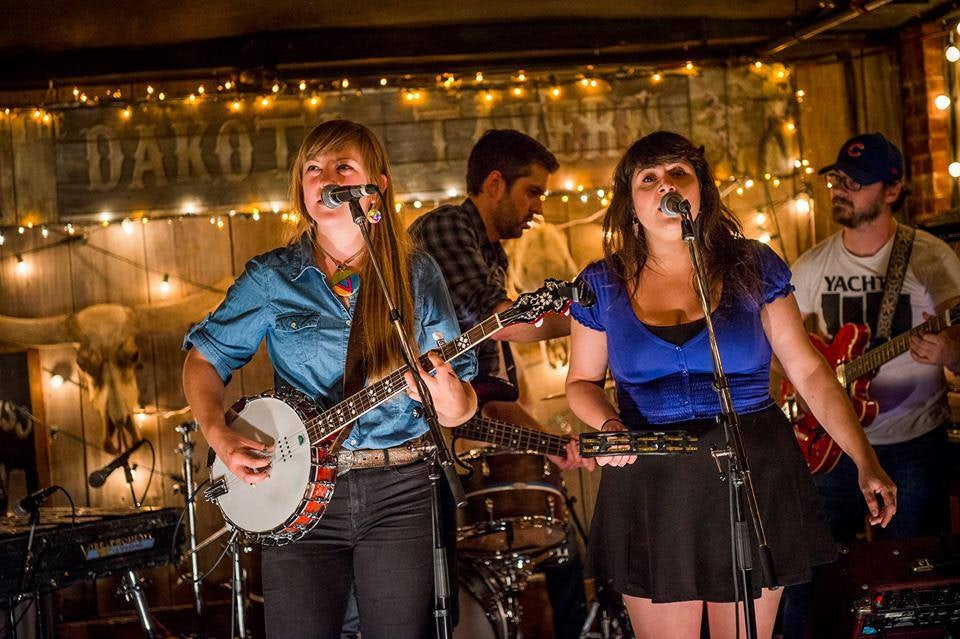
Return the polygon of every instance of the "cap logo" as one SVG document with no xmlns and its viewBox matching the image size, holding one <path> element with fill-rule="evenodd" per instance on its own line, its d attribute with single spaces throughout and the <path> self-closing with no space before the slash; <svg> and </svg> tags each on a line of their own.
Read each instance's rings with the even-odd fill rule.
<svg viewBox="0 0 960 639">
<path fill-rule="evenodd" d="M 862 153 L 865 148 L 864 144 L 860 142 L 857 142 L 850 145 L 847 149 L 847 155 L 851 157 L 861 157 Z"/>
</svg>

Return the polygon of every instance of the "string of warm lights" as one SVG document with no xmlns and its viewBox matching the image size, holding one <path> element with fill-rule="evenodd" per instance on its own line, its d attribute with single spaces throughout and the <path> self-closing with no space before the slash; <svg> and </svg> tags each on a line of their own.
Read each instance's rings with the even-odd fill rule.
<svg viewBox="0 0 960 639">
<path fill-rule="evenodd" d="M 503 100 L 527 98 L 534 94 L 548 100 L 560 100 L 571 94 L 579 95 L 606 91 L 619 82 L 642 79 L 655 87 L 673 77 L 688 77 L 700 75 L 703 68 L 691 60 L 671 67 L 628 66 L 600 67 L 589 65 L 582 69 L 554 70 L 539 72 L 494 70 L 467 73 L 405 74 L 392 77 L 382 76 L 289 79 L 249 77 L 242 73 L 212 81 L 208 79 L 196 84 L 180 81 L 167 88 L 154 83 L 115 87 L 60 87 L 47 90 L 43 98 L 31 104 L 11 103 L 0 105 L 0 116 L 29 117 L 43 124 L 52 124 L 53 112 L 74 108 L 105 106 L 117 108 L 121 119 L 130 120 L 136 116 L 137 106 L 181 103 L 195 106 L 206 101 L 222 101 L 229 113 L 240 113 L 250 109 L 269 109 L 282 97 L 294 97 L 303 100 L 308 107 L 318 108 L 329 100 L 363 95 L 367 92 L 395 91 L 401 103 L 413 106 L 424 104 L 432 93 L 459 94 L 466 89 L 475 92 L 478 104 L 492 106 Z M 790 75 L 789 68 L 779 63 L 767 63 L 758 60 L 747 65 L 751 72 L 773 82 L 786 82 Z M 0 100 L 25 100 L 23 93 L 0 97 Z"/>
<path fill-rule="evenodd" d="M 102 89 L 73 87 L 70 91 L 71 100 L 65 102 L 57 95 L 62 89 L 48 91 L 52 99 L 30 108 L 12 105 L 3 108 L 0 115 L 31 118 L 42 124 L 52 124 L 60 110 L 98 106 L 118 109 L 121 119 L 130 120 L 139 110 L 178 103 L 196 105 L 206 101 L 224 102 L 229 113 L 241 113 L 248 108 L 269 109 L 280 99 L 296 96 L 313 108 L 336 96 L 363 95 L 364 91 L 394 91 L 404 104 L 423 104 L 432 92 L 448 93 L 474 91 L 478 103 L 492 106 L 499 101 L 513 98 L 526 99 L 533 93 L 546 100 L 563 98 L 572 91 L 582 93 L 609 91 L 616 82 L 645 79 L 652 85 L 660 84 L 675 76 L 697 76 L 704 69 L 689 61 L 671 68 L 631 67 L 572 69 L 560 72 L 478 72 L 467 74 L 443 73 L 430 76 L 410 76 L 287 80 L 273 79 L 267 91 L 259 91 L 248 79 L 233 77 L 214 82 L 206 81 L 189 89 L 181 89 L 184 83 L 168 87 L 150 84 L 139 87 Z M 271 214 L 288 223 L 296 223 L 299 215 L 278 202 L 261 203 L 239 210 L 188 202 L 179 212 L 138 213 L 130 216 L 117 215 L 106 211 L 62 224 L 62 231 L 66 236 L 87 235 L 98 227 L 118 225 L 130 236 L 137 225 L 158 221 L 173 222 L 205 216 L 219 230 L 224 229 L 229 218 L 240 217 L 256 222 Z M 729 197 L 744 196 L 761 180 L 778 189 L 787 180 L 799 180 L 802 186 L 813 170 L 806 159 L 795 159 L 793 172 L 787 174 L 737 175 L 726 176 L 718 183 Z M 567 178 L 560 189 L 549 192 L 543 199 L 588 206 L 594 204 L 604 207 L 609 204 L 610 186 L 588 186 Z M 415 211 L 429 209 L 464 196 L 455 187 L 443 191 L 400 194 L 395 205 L 398 213 L 408 206 Z M 14 226 L 0 226 L 0 247 L 8 235 L 38 233 L 45 239 L 56 225 L 44 224 L 39 217 L 29 215 Z M 781 86 L 790 80 L 790 69 L 780 64 L 770 64 L 757 60 L 746 66 L 749 72 Z M 29 272 L 24 250 L 14 255 L 21 273 Z M 791 118 L 783 124 L 785 134 L 794 134 L 798 126 Z M 805 91 L 795 90 L 792 97 L 798 103 L 805 99 Z M 160 288 L 169 291 L 169 274 L 164 273 Z M 796 200 L 795 208 L 799 214 L 810 206 Z M 757 223 L 762 238 L 768 237 L 761 221 Z"/>
<path fill-rule="evenodd" d="M 141 213 L 135 216 L 122 217 L 105 211 L 96 215 L 94 219 L 69 222 L 61 225 L 43 224 L 30 221 L 17 225 L 0 225 L 0 246 L 4 245 L 8 235 L 16 234 L 39 233 L 45 240 L 53 229 L 58 229 L 68 236 L 88 234 L 91 230 L 119 225 L 127 235 L 132 235 L 138 225 L 146 225 L 152 222 L 172 222 L 205 217 L 219 230 L 224 230 L 227 218 L 240 218 L 258 222 L 268 215 L 272 215 L 285 223 L 296 224 L 300 218 L 298 213 L 275 201 L 264 209 L 255 206 L 243 209 L 230 209 L 226 211 L 217 208 L 207 209 L 195 203 L 185 205 L 180 213 Z M 598 203 L 602 207 L 608 206 L 613 187 L 606 185 L 601 187 L 589 186 L 566 179 L 560 189 L 550 191 L 541 197 L 541 201 L 578 202 L 583 204 Z M 774 188 L 779 188 L 787 180 L 801 178 L 814 172 L 807 160 L 795 160 L 796 169 L 793 173 L 732 176 L 717 181 L 718 187 L 733 185 L 733 193 L 742 196 L 762 180 L 769 182 Z M 429 210 L 444 203 L 455 201 L 465 196 L 457 188 L 452 188 L 442 191 L 398 194 L 394 208 L 398 214 L 408 207 L 417 210 Z"/>
<path fill-rule="evenodd" d="M 170 290 L 172 278 L 196 288 L 222 293 L 222 291 L 186 277 L 142 264 L 89 242 L 90 234 L 112 224 L 119 224 L 129 236 L 137 224 L 128 218 L 121 221 L 102 220 L 97 224 L 86 227 L 69 224 L 65 227 L 61 238 L 53 242 L 23 250 L 13 255 L 18 274 L 25 276 L 30 273 L 30 263 L 25 257 L 33 253 L 52 249 L 69 243 L 80 242 L 85 247 L 149 273 L 162 276 L 157 286 L 161 297 L 166 297 Z M 809 192 L 809 184 L 803 179 L 809 171 L 798 171 L 787 176 L 775 176 L 769 173 L 760 178 L 768 182 L 775 188 L 780 187 L 786 178 L 800 178 L 799 188 L 779 199 L 768 201 L 769 214 L 759 207 L 752 218 L 758 240 L 766 244 L 779 237 L 779 224 L 775 216 L 778 208 L 792 202 L 794 212 L 799 216 L 808 216 L 812 209 L 812 199 Z M 540 199 L 558 198 L 561 203 L 580 203 L 585 205 L 595 200 L 602 208 L 609 204 L 610 188 L 588 189 L 582 185 L 565 184 L 565 190 L 544 195 Z M 728 199 L 734 195 L 743 196 L 757 184 L 756 179 L 732 177 L 725 182 L 718 180 L 717 185 L 722 188 L 722 196 Z M 211 215 L 208 220 L 221 231 L 225 225 L 224 218 L 244 217 L 254 221 L 262 219 L 258 209 L 247 212 L 232 210 L 226 215 Z M 298 213 L 291 211 L 283 211 L 278 208 L 270 212 L 285 223 L 297 223 Z M 197 214 L 154 217 L 171 223 L 198 218 Z M 49 238 L 50 230 L 46 225 L 30 229 L 40 232 L 43 238 Z M 414 209 L 422 209 L 425 205 L 423 200 L 416 199 L 411 202 Z M 431 209 L 451 199 L 431 201 Z M 18 233 L 23 234 L 29 229 L 19 226 Z M 401 212 L 403 203 L 397 202 L 397 211 Z M 140 223 L 146 224 L 151 218 L 141 218 Z M 0 232 L 0 246 L 4 243 L 3 236 Z M 772 220 L 774 227 L 767 226 Z"/>
</svg>

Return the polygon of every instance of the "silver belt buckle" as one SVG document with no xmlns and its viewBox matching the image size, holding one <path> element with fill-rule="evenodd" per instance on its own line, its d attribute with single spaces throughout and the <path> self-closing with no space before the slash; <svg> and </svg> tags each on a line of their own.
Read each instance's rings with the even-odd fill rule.
<svg viewBox="0 0 960 639">
<path fill-rule="evenodd" d="M 338 452 L 338 470 L 337 468 L 339 474 L 343 474 L 349 471 L 353 467 L 354 461 L 355 451 L 341 448 Z"/>
</svg>

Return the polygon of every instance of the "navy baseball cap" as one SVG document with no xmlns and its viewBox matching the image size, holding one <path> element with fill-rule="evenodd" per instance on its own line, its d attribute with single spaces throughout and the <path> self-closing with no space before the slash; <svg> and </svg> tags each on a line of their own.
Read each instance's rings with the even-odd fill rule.
<svg viewBox="0 0 960 639">
<path fill-rule="evenodd" d="M 881 181 L 885 183 L 895 182 L 903 178 L 904 168 L 903 156 L 899 148 L 880 133 L 869 133 L 855 136 L 844 143 L 838 155 L 836 162 L 819 170 L 820 175 L 835 170 L 842 171 L 855 181 L 863 185 L 868 185 Z"/>
</svg>

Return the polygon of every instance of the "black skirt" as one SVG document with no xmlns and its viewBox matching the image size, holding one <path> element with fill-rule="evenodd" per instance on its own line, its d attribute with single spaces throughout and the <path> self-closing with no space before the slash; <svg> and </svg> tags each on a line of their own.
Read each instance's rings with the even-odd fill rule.
<svg viewBox="0 0 960 639">
<path fill-rule="evenodd" d="M 604 467 L 588 545 L 588 569 L 596 576 L 609 582 L 618 593 L 651 599 L 658 603 L 695 600 L 734 602 L 734 578 L 731 555 L 729 483 L 721 481 L 709 445 L 725 446 L 724 430 L 711 419 L 670 424 L 668 428 L 687 430 L 700 435 L 699 451 L 689 456 L 641 457 L 633 464 L 625 467 Z M 754 597 L 759 596 L 761 587 L 786 586 L 811 580 L 811 567 L 833 561 L 837 551 L 825 519 L 819 507 L 812 482 L 788 421 L 776 405 L 754 413 L 740 415 L 742 436 L 776 573 L 771 580 L 763 575 L 752 533 Z"/>
</svg>

